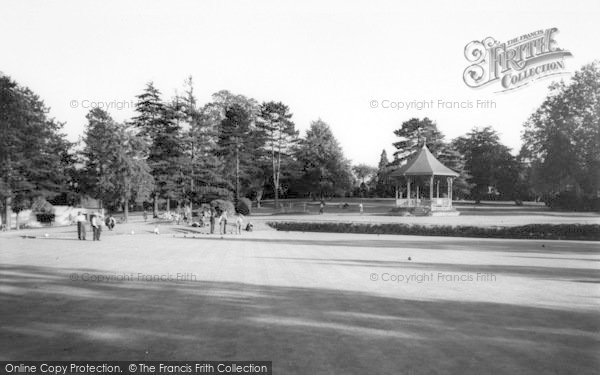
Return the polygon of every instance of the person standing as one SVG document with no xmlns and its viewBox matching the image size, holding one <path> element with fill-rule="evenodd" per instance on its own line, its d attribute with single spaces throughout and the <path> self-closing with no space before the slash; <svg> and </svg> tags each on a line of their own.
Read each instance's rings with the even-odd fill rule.
<svg viewBox="0 0 600 375">
<path fill-rule="evenodd" d="M 81 212 L 78 212 L 76 219 L 77 225 L 78 235 L 78 239 L 81 240 L 86 240 L 86 219 L 85 215 Z"/>
<path fill-rule="evenodd" d="M 100 220 L 97 214 L 93 214 L 91 218 L 91 223 L 93 234 L 93 239 L 94 241 L 98 240 L 99 242 L 100 238 Z"/>
<path fill-rule="evenodd" d="M 148 215 L 146 210 L 145 208 L 143 212 L 143 217 L 145 223 L 147 221 Z"/>
<path fill-rule="evenodd" d="M 359 205 L 359 211 L 361 216 L 363 213 L 363 208 L 364 210 L 363 204 L 361 201 Z"/>
<path fill-rule="evenodd" d="M 210 234 L 214 234 L 215 220 L 216 213 L 213 207 L 208 211 L 210 226 Z"/>
<path fill-rule="evenodd" d="M 243 222 L 243 215 L 240 213 L 237 214 L 236 222 L 236 226 L 237 234 L 241 234 Z"/>
<path fill-rule="evenodd" d="M 228 220 L 227 213 L 227 209 L 226 209 L 224 210 L 223 210 L 220 218 L 222 229 L 222 233 L 220 234 L 226 234 L 227 232 L 227 218 Z"/>
</svg>

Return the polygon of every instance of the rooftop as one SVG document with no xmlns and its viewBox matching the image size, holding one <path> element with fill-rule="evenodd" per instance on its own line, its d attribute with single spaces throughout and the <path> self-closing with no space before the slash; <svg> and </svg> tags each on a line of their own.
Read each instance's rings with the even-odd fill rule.
<svg viewBox="0 0 600 375">
<path fill-rule="evenodd" d="M 416 176 L 433 176 L 431 175 L 442 176 L 457 177 L 459 174 L 444 165 L 439 161 L 435 157 L 424 144 L 422 148 L 405 164 L 401 166 L 390 174 L 391 177 Z"/>
</svg>

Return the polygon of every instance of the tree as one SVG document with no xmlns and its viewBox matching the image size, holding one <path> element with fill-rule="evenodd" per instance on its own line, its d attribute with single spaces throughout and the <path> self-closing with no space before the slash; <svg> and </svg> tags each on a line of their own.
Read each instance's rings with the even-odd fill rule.
<svg viewBox="0 0 600 375">
<path fill-rule="evenodd" d="M 268 102 L 261 105 L 258 120 L 258 127 L 262 130 L 265 137 L 266 144 L 265 145 L 270 155 L 273 184 L 273 190 L 275 203 L 275 207 L 278 207 L 282 161 L 285 163 L 291 157 L 292 149 L 298 138 L 298 131 L 296 131 L 294 123 L 291 120 L 292 115 L 287 106 L 280 102 Z"/>
<path fill-rule="evenodd" d="M 116 146 L 114 164 L 114 178 L 117 189 L 117 195 L 120 196 L 120 202 L 123 206 L 125 223 L 128 219 L 129 205 L 131 201 L 143 202 L 149 198 L 154 185 L 154 181 L 149 167 L 144 158 L 145 143 L 129 129 L 124 126 L 120 126 L 117 130 L 116 135 Z"/>
<path fill-rule="evenodd" d="M 454 140 L 454 147 L 465 156 L 465 167 L 470 175 L 468 182 L 472 184 L 471 197 L 478 203 L 487 196 L 490 186 L 494 188 L 507 199 L 514 199 L 518 201 L 517 193 L 514 188 L 519 174 L 519 165 L 514 157 L 510 153 L 510 149 L 500 143 L 498 133 L 489 126 L 482 128 L 475 128 L 464 137 L 460 137 Z"/>
<path fill-rule="evenodd" d="M 185 94 L 182 98 L 184 121 L 188 126 L 188 131 L 183 134 L 183 149 L 187 162 L 183 164 L 185 177 L 183 186 L 190 186 L 183 195 L 192 202 L 205 202 L 215 199 L 231 199 L 233 185 L 223 177 L 224 162 L 216 154 L 218 147 L 218 124 L 214 122 L 214 114 L 215 106 L 210 103 L 201 108 L 197 108 L 197 102 L 193 90 L 193 83 L 190 77 L 186 82 L 186 89 Z"/>
<path fill-rule="evenodd" d="M 549 87 L 550 92 L 544 102 L 529 118 L 524 125 L 522 137 L 524 143 L 521 152 L 525 162 L 530 166 L 535 188 L 539 193 L 550 195 L 573 188 L 577 196 L 596 197 L 600 188 L 600 61 L 596 61 L 583 67 L 575 73 L 569 83 L 562 82 L 554 83 Z"/>
<path fill-rule="evenodd" d="M 367 192 L 368 189 L 365 180 L 370 177 L 374 176 L 377 172 L 377 168 L 370 166 L 366 164 L 362 163 L 352 167 L 352 170 L 360 183 L 359 186 L 359 192 L 361 196 L 364 196 Z"/>
<path fill-rule="evenodd" d="M 401 128 L 394 131 L 394 134 L 401 139 L 393 144 L 397 150 L 394 154 L 395 159 L 394 164 L 401 165 L 405 160 L 409 158 L 422 147 L 422 143 L 426 139 L 427 146 L 431 152 L 436 156 L 445 145 L 443 134 L 438 130 L 435 122 L 426 117 L 422 119 L 413 118 L 402 123 Z"/>
<path fill-rule="evenodd" d="M 234 94 L 226 90 L 222 90 L 212 94 L 212 101 L 204 106 L 202 113 L 205 121 L 211 125 L 217 131 L 222 122 L 225 118 L 226 111 L 233 105 L 236 104 L 243 108 L 247 113 L 251 121 L 254 122 L 259 112 L 259 104 L 255 99 L 249 98 L 243 95 Z"/>
<path fill-rule="evenodd" d="M 362 163 L 352 167 L 352 169 L 356 176 L 360 181 L 361 183 L 365 183 L 365 179 L 371 176 L 376 173 L 377 169 L 377 168 L 370 166 L 366 164 Z"/>
<path fill-rule="evenodd" d="M 225 117 L 220 124 L 218 145 L 219 143 L 218 155 L 224 157 L 233 172 L 235 191 L 235 196 L 236 202 L 240 197 L 241 180 L 244 167 L 248 165 L 251 158 L 252 152 L 256 147 L 257 136 L 252 132 L 250 115 L 246 109 L 238 104 L 233 104 L 226 110 Z"/>
<path fill-rule="evenodd" d="M 465 158 L 457 148 L 455 144 L 452 142 L 443 146 L 436 157 L 441 163 L 459 174 L 453 181 L 452 186 L 452 191 L 453 197 L 459 198 L 463 198 L 469 195 L 473 186 L 469 182 L 470 176 L 465 167 Z"/>
<path fill-rule="evenodd" d="M 376 173 L 371 180 L 370 184 L 374 189 L 376 196 L 381 197 L 387 197 L 393 195 L 392 186 L 389 180 L 389 174 L 393 171 L 394 167 L 390 163 L 387 154 L 386 150 L 384 149 L 381 154 Z"/>
<path fill-rule="evenodd" d="M 80 174 L 80 186 L 83 191 L 113 207 L 122 205 L 127 222 L 129 204 L 132 199 L 144 199 L 148 197 L 153 187 L 153 181 L 148 165 L 144 159 L 145 149 L 145 142 L 134 134 L 132 130 L 123 125 L 117 124 L 103 109 L 95 108 L 90 111 L 86 117 L 88 122 L 84 136 L 85 145 L 81 153 L 84 167 Z"/>
<path fill-rule="evenodd" d="M 9 77 L 0 73 L 0 199 L 4 204 L 5 223 L 9 224 L 10 209 L 17 213 L 29 207 L 33 199 L 37 197 L 50 198 L 70 190 L 68 169 L 72 166 L 72 159 L 69 152 L 71 145 L 60 132 L 63 125 L 48 117 L 48 109 L 40 98 L 29 89 L 19 85 Z"/>
<path fill-rule="evenodd" d="M 181 127 L 178 122 L 179 108 L 163 103 L 160 96 L 160 91 L 150 82 L 146 87 L 143 93 L 137 96 L 136 111 L 139 115 L 133 118 L 132 123 L 139 130 L 139 134 L 147 144 L 148 154 L 147 162 L 150 168 L 155 184 L 152 195 L 153 201 L 153 213 L 156 218 L 158 211 L 158 198 L 163 196 L 167 201 L 167 209 L 169 209 L 170 200 L 179 197 L 178 192 L 181 183 L 183 156 Z"/>
<path fill-rule="evenodd" d="M 301 191 L 308 193 L 312 196 L 322 198 L 328 195 L 344 195 L 348 192 L 352 185 L 352 174 L 349 161 L 346 159 L 340 146 L 328 125 L 320 119 L 312 122 L 310 127 L 306 134 L 305 138 L 300 141 L 299 146 L 296 153 L 296 157 L 300 165 L 301 174 L 299 179 L 296 182 Z"/>
<path fill-rule="evenodd" d="M 222 90 L 212 95 L 212 101 L 203 106 L 200 112 L 201 126 L 198 127 L 198 136 L 202 138 L 202 146 L 204 150 L 211 153 L 212 157 L 204 157 L 209 163 L 210 173 L 206 176 L 213 180 L 205 190 L 218 192 L 221 196 L 230 196 L 232 191 L 238 195 L 242 195 L 242 190 L 257 186 L 258 177 L 255 173 L 263 173 L 257 169 L 262 166 L 255 162 L 259 155 L 259 140 L 255 125 L 259 107 L 256 100 L 232 93 L 226 90 Z M 244 152 L 240 156 L 239 171 L 236 167 L 234 153 L 229 149 L 223 148 L 224 142 L 223 136 L 227 137 L 223 131 L 222 127 L 226 119 L 226 113 L 235 105 L 241 107 L 247 115 L 249 123 L 248 134 L 250 138 L 244 140 Z M 236 171 L 240 173 L 236 179 Z M 237 190 L 235 187 L 237 181 Z"/>
</svg>

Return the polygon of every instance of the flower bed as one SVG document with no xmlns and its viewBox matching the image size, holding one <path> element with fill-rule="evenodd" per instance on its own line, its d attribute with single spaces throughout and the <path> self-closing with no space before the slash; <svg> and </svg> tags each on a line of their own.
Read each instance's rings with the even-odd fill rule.
<svg viewBox="0 0 600 375">
<path fill-rule="evenodd" d="M 380 234 L 411 235 L 434 236 L 463 237 L 494 238 L 523 239 L 575 240 L 600 241 L 600 225 L 594 224 L 533 224 L 520 226 L 498 227 L 459 226 L 415 225 L 396 223 L 383 223 L 379 224 L 361 223 L 315 222 L 267 222 L 269 226 L 279 231 L 324 232 L 343 233 Z"/>
</svg>

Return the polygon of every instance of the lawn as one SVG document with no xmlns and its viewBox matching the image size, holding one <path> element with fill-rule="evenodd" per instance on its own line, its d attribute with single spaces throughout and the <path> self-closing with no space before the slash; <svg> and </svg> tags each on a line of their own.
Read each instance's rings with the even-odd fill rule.
<svg viewBox="0 0 600 375">
<path fill-rule="evenodd" d="M 315 233 L 285 233 L 265 229 L 240 235 L 208 236 L 195 229 L 162 224 L 160 236 L 151 234 L 154 225 L 139 222 L 118 226 L 115 232 L 103 232 L 102 242 L 76 241 L 74 227 L 43 229 L 0 234 L 0 307 L 0 360 L 48 359 L 57 360 L 272 360 L 275 374 L 517 373 L 522 374 L 557 373 L 596 374 L 600 368 L 599 270 L 600 252 L 599 242 L 510 240 Z M 174 279 L 150 281 L 161 276 Z M 21 238 L 24 233 L 37 238 Z"/>
</svg>

